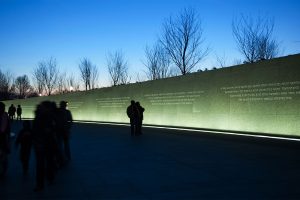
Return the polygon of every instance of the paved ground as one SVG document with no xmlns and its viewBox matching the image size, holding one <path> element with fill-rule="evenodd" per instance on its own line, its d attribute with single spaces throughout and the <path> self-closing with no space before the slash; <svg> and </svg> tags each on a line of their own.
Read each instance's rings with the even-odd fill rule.
<svg viewBox="0 0 300 200">
<path fill-rule="evenodd" d="M 146 128 L 142 137 L 134 138 L 129 137 L 129 127 L 88 124 L 76 124 L 73 128 L 72 148 L 73 158 L 72 162 L 59 171 L 55 183 L 51 185 L 47 185 L 44 191 L 37 193 L 33 192 L 34 184 L 34 160 L 32 156 L 30 172 L 27 177 L 23 177 L 21 166 L 15 148 L 10 156 L 10 166 L 8 175 L 4 180 L 0 180 L 0 199 L 133 199 L 300 199 L 300 142 L 292 142 L 234 136 L 227 136 L 215 134 L 196 133 Z M 14 133 L 19 130 L 19 126 L 15 124 L 13 128 Z"/>
</svg>

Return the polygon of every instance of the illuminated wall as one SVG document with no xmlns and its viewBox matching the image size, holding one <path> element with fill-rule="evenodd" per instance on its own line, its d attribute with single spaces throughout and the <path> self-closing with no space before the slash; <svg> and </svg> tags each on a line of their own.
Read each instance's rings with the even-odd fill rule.
<svg viewBox="0 0 300 200">
<path fill-rule="evenodd" d="M 225 68 L 203 72 L 193 73 L 188 75 L 159 80 L 100 89 L 92 91 L 74 93 L 49 97 L 35 98 L 12 102 L 16 104 L 21 104 L 24 111 L 24 117 L 33 117 L 33 111 L 37 103 L 47 98 L 58 102 L 63 99 L 69 101 L 69 108 L 76 120 L 102 121 L 109 122 L 129 122 L 126 113 L 126 108 L 130 103 L 131 99 L 138 100 L 145 109 L 144 118 L 144 123 L 147 124 L 214 129 L 257 132 L 264 133 L 294 135 L 300 136 L 300 54 L 291 56 L 274 59 L 270 61 L 263 61 L 256 63 Z M 11 102 L 6 102 L 7 107 Z"/>
</svg>

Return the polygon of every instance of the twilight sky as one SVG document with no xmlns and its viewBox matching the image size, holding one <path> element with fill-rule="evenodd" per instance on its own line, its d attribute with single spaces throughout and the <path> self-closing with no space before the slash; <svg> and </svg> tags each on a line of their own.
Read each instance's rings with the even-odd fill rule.
<svg viewBox="0 0 300 200">
<path fill-rule="evenodd" d="M 106 64 L 106 54 L 111 51 L 122 50 L 129 63 L 129 71 L 132 77 L 132 81 L 135 81 L 137 72 L 142 80 L 145 75 L 145 68 L 143 64 L 145 46 L 153 44 L 161 32 L 163 21 L 171 15 L 175 15 L 184 8 L 193 7 L 199 13 L 206 43 L 211 49 L 209 56 L 199 64 L 198 68 L 211 68 L 217 64 L 216 55 L 226 58 L 226 64 L 231 65 L 235 59 L 243 59 L 242 55 L 238 52 L 232 35 L 231 24 L 233 18 L 242 14 L 255 16 L 259 15 L 273 17 L 275 21 L 274 37 L 280 42 L 282 49 L 281 56 L 300 53 L 300 0 L 294 0 L 161 0 L 35 0 L 0 0 L 0 70 L 9 71 L 15 76 L 26 74 L 30 77 L 38 62 L 53 57 L 57 60 L 61 72 L 73 73 L 75 77 L 79 75 L 78 65 L 81 59 L 85 57 L 90 59 L 100 70 L 100 87 L 110 85 Z"/>
</svg>

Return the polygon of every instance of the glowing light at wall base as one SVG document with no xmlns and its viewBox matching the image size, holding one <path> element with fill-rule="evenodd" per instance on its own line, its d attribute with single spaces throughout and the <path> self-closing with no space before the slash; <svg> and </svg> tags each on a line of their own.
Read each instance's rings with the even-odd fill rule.
<svg viewBox="0 0 300 200">
<path fill-rule="evenodd" d="M 300 135 L 300 54 L 291 56 L 255 63 L 190 74 L 166 79 L 99 89 L 85 92 L 74 92 L 69 94 L 12 101 L 5 102 L 8 107 L 11 103 L 23 105 L 24 117 L 32 117 L 36 105 L 41 101 L 48 99 L 58 102 L 61 100 L 67 100 L 74 117 L 77 120 L 127 123 L 126 109 L 132 99 L 139 101 L 145 109 L 144 118 L 144 123 L 148 124 L 168 126 L 200 128 L 277 134 L 284 135 Z"/>
</svg>

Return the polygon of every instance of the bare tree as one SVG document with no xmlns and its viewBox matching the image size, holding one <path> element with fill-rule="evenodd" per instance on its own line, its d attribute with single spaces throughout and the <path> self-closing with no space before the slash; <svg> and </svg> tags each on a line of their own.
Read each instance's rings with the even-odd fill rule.
<svg viewBox="0 0 300 200">
<path fill-rule="evenodd" d="M 99 76 L 99 72 L 97 66 L 95 65 L 93 65 L 91 69 L 91 88 L 94 89 L 97 87 L 98 87 L 97 84 Z"/>
<path fill-rule="evenodd" d="M 128 84 L 130 82 L 131 78 L 131 76 L 129 76 L 127 68 L 127 69 L 122 72 L 124 73 L 121 73 L 120 83 L 121 85 Z"/>
<path fill-rule="evenodd" d="M 232 63 L 234 65 L 239 65 L 243 64 L 243 63 L 241 59 L 234 59 Z"/>
<path fill-rule="evenodd" d="M 209 50 L 208 47 L 204 47 L 203 31 L 201 27 L 201 22 L 198 17 L 194 9 L 184 9 L 177 17 L 171 17 L 163 23 L 163 32 L 161 38 L 161 42 L 174 63 L 180 70 L 183 75 L 192 71 L 195 67 L 204 57 L 208 55 Z"/>
<path fill-rule="evenodd" d="M 0 88 L 1 94 L 7 93 L 9 90 L 9 83 L 10 81 L 8 76 L 0 70 Z"/>
<path fill-rule="evenodd" d="M 75 79 L 73 74 L 70 74 L 67 78 L 67 86 L 71 92 L 72 90 L 73 92 L 73 90 L 75 83 Z"/>
<path fill-rule="evenodd" d="M 158 52 L 157 52 L 155 47 L 151 48 L 150 49 L 147 45 L 146 47 L 145 52 L 146 61 L 144 63 L 145 67 L 146 65 L 147 70 L 146 72 L 147 76 L 150 80 L 154 80 L 158 79 L 159 64 L 158 57 Z"/>
<path fill-rule="evenodd" d="M 42 76 L 43 71 L 42 67 L 38 65 L 34 70 L 32 74 L 32 78 L 36 92 L 40 95 L 43 94 L 44 90 L 44 86 L 43 75 Z"/>
<path fill-rule="evenodd" d="M 225 54 L 221 55 L 223 56 L 218 56 L 216 53 L 216 58 L 217 66 L 221 67 L 222 68 L 227 66 L 226 61 L 227 59 Z"/>
<path fill-rule="evenodd" d="M 259 16 L 255 19 L 250 16 L 241 15 L 240 19 L 234 19 L 232 23 L 232 27 L 233 35 L 236 41 L 238 49 L 243 56 L 245 57 L 245 61 L 252 63 L 261 60 L 270 59 L 276 57 L 279 53 L 279 43 L 272 37 L 274 26 L 274 20 L 266 17 L 263 18 Z"/>
<path fill-rule="evenodd" d="M 50 96 L 54 90 L 56 86 L 59 73 L 58 69 L 57 68 L 57 63 L 55 59 L 53 58 L 51 58 L 47 61 L 43 61 L 39 62 L 37 67 L 34 71 L 33 75 L 38 84 L 38 88 L 39 87 L 42 85 L 46 92 L 46 94 Z"/>
<path fill-rule="evenodd" d="M 174 71 L 172 67 L 171 69 L 171 59 L 168 53 L 164 47 L 160 45 L 157 46 L 158 55 L 159 73 L 159 78 L 165 78 L 176 75 L 175 70 Z"/>
<path fill-rule="evenodd" d="M 99 75 L 98 70 L 96 66 L 92 64 L 90 60 L 86 58 L 84 58 L 81 62 L 79 66 L 81 78 L 84 83 L 85 89 L 86 90 L 90 89 L 94 89 L 96 87 L 96 83 Z"/>
<path fill-rule="evenodd" d="M 66 80 L 66 72 L 62 73 L 61 72 L 58 76 L 57 81 L 57 92 L 60 94 L 64 93 L 67 89 Z"/>
<path fill-rule="evenodd" d="M 14 89 L 13 84 L 13 77 L 11 73 L 7 72 L 5 73 L 0 70 L 0 100 L 5 100 L 9 99 L 10 96 Z"/>
<path fill-rule="evenodd" d="M 119 85 L 120 84 L 124 84 L 128 83 L 129 79 L 128 71 L 128 67 L 127 60 L 126 62 L 123 54 L 122 51 L 117 51 L 113 53 L 109 53 L 107 56 L 107 65 L 109 73 L 111 77 L 113 86 Z"/>
<path fill-rule="evenodd" d="M 78 91 L 80 86 L 77 80 L 77 78 L 76 80 L 73 74 L 70 74 L 67 78 L 67 86 L 69 91 Z"/>
<path fill-rule="evenodd" d="M 141 76 L 137 71 L 135 74 L 135 79 L 136 83 L 144 82 L 146 79 L 146 77 L 145 76 Z"/>
<path fill-rule="evenodd" d="M 164 78 L 171 76 L 170 64 L 171 64 L 170 58 L 168 54 L 164 48 L 159 44 L 161 43 L 156 43 L 152 48 L 146 47 L 145 52 L 146 61 L 144 63 L 147 69 L 146 73 L 148 77 L 150 80 L 154 80 Z"/>
<path fill-rule="evenodd" d="M 56 59 L 50 58 L 46 64 L 47 64 L 45 69 L 46 69 L 43 74 L 43 76 L 45 83 L 45 88 L 48 95 L 49 96 L 50 96 L 52 92 L 55 88 L 57 83 L 57 79 L 59 74 L 59 72 L 57 68 L 57 64 Z"/>
<path fill-rule="evenodd" d="M 30 91 L 32 87 L 31 87 L 29 79 L 27 75 L 25 75 L 17 77 L 15 81 L 14 82 L 15 87 L 17 93 L 18 91 L 19 98 L 25 98 Z"/>
</svg>

